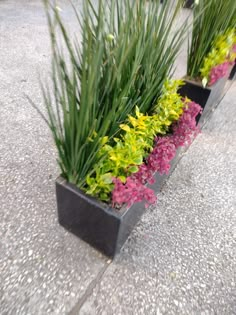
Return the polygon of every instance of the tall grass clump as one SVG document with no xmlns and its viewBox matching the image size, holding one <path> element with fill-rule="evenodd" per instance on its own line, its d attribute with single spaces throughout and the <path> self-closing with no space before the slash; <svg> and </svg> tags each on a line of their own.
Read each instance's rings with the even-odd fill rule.
<svg viewBox="0 0 236 315">
<path fill-rule="evenodd" d="M 236 0 L 201 0 L 196 2 L 193 8 L 193 25 L 191 37 L 191 42 L 188 49 L 187 68 L 187 75 L 192 78 L 199 78 L 201 69 L 204 67 L 204 60 L 214 48 L 214 44 L 218 36 L 222 34 L 224 35 L 228 30 L 236 27 Z"/>
<path fill-rule="evenodd" d="M 51 38 L 52 50 L 52 76 L 53 90 L 44 83 L 42 89 L 48 117 L 44 117 L 51 129 L 58 152 L 58 161 L 62 175 L 65 179 L 81 188 L 85 186 L 86 176 L 90 176 L 95 165 L 104 157 L 98 153 L 106 142 L 112 143 L 114 135 L 120 132 L 119 125 L 127 120 L 128 115 L 134 113 L 136 105 L 144 113 L 151 113 L 154 109 L 161 92 L 164 81 L 171 76 L 173 64 L 179 51 L 184 38 L 186 22 L 173 31 L 173 26 L 183 1 L 179 0 L 174 6 L 172 1 L 167 0 L 162 6 L 159 2 L 150 2 L 142 0 L 99 0 L 96 6 L 89 0 L 84 0 L 82 16 L 74 6 L 75 15 L 80 27 L 82 35 L 82 41 L 72 39 L 58 10 L 49 0 L 45 0 L 45 4 Z"/>
</svg>

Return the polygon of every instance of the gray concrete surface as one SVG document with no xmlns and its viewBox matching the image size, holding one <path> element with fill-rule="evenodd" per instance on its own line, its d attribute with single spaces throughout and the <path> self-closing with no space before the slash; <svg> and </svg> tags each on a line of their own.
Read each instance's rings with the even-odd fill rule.
<svg viewBox="0 0 236 315">
<path fill-rule="evenodd" d="M 58 170 L 56 162 L 56 153 L 50 133 L 47 127 L 36 112 L 27 101 L 24 94 L 29 95 L 42 108 L 42 99 L 39 86 L 38 73 L 47 78 L 50 67 L 50 50 L 47 26 L 41 1 L 19 1 L 0 1 L 0 202 L 0 315 L 33 314 L 66 314 L 83 295 L 89 285 L 98 275 L 106 265 L 106 260 L 97 252 L 59 226 L 57 220 L 54 181 L 58 174 Z M 68 23 L 70 16 L 68 12 Z"/>
<path fill-rule="evenodd" d="M 59 172 L 56 163 L 56 152 L 48 129 L 38 115 L 26 101 L 24 94 L 28 95 L 42 108 L 42 101 L 38 80 L 38 73 L 47 78 L 50 67 L 50 56 L 48 32 L 42 6 L 40 0 L 0 0 L 0 201 L 0 314 L 9 315 L 61 314 L 94 315 L 142 314 L 169 315 L 231 315 L 236 314 L 236 160 L 236 109 L 235 105 L 236 85 L 235 82 L 205 128 L 184 156 L 160 195 L 157 205 L 148 210 L 134 231 L 120 254 L 112 263 L 89 246 L 60 227 L 57 222 L 54 181 Z M 68 26 L 74 28 L 74 24 L 67 1 L 59 1 Z M 178 58 L 176 77 L 185 73 L 185 53 Z"/>
</svg>

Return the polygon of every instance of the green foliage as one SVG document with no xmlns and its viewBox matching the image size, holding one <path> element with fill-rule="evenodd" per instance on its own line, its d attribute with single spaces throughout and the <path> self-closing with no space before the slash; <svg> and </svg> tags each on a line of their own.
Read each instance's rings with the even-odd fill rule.
<svg viewBox="0 0 236 315">
<path fill-rule="evenodd" d="M 164 83 L 162 91 L 162 95 L 161 95 L 155 108 L 155 112 L 158 116 L 160 118 L 158 118 L 162 123 L 162 132 L 160 133 L 164 133 L 168 130 L 166 128 L 179 118 L 183 112 L 183 103 L 180 96 L 178 93 L 178 88 L 184 84 L 182 80 L 169 80 Z"/>
<path fill-rule="evenodd" d="M 209 53 L 204 59 L 203 67 L 200 70 L 201 79 L 202 78 L 206 78 L 207 82 L 209 79 L 209 77 L 211 69 L 216 66 L 221 64 L 226 61 L 227 57 L 231 58 L 230 57 L 231 51 L 233 46 L 236 41 L 235 33 L 235 29 L 229 29 L 225 34 L 221 34 L 217 36 L 214 42 L 213 42 L 211 51 Z"/>
<path fill-rule="evenodd" d="M 197 78 L 200 74 L 200 70 L 204 68 L 204 60 L 212 50 L 217 37 L 221 34 L 225 34 L 229 28 L 235 28 L 236 24 L 236 0 L 201 0 L 196 4 L 194 5 L 193 12 L 193 26 L 191 39 L 191 43 L 188 48 L 187 75 L 193 78 Z"/>
<path fill-rule="evenodd" d="M 47 84 L 42 87 L 48 118 L 44 117 L 51 129 L 58 152 L 58 161 L 63 177 L 83 189 L 87 177 L 87 184 L 94 170 L 94 165 L 98 165 L 104 158 L 105 150 L 102 143 L 113 138 L 119 130 L 119 125 L 126 120 L 128 116 L 135 112 L 136 105 L 145 113 L 152 112 L 157 100 L 160 95 L 164 80 L 171 75 L 173 64 L 181 46 L 184 36 L 185 24 L 174 30 L 172 26 L 180 8 L 182 0 L 178 0 L 175 6 L 171 0 L 166 0 L 162 6 L 159 2 L 152 3 L 141 0 L 99 0 L 96 7 L 88 0 L 83 0 L 83 13 L 81 18 L 75 7 L 75 14 L 82 31 L 82 42 L 72 40 L 55 5 L 48 0 L 44 0 L 45 4 L 51 38 L 53 56 L 52 61 L 52 74 L 53 92 Z M 131 165 L 141 160 L 138 148 L 133 153 L 131 149 L 128 160 Z M 102 181 L 108 183 L 109 175 L 101 176 Z M 109 171 L 96 171 L 104 175 Z"/>
<path fill-rule="evenodd" d="M 111 192 L 113 188 L 112 178 L 116 177 L 125 182 L 127 176 L 138 171 L 138 166 L 142 164 L 145 157 L 146 157 L 153 147 L 153 140 L 157 134 L 164 134 L 168 131 L 171 124 L 178 119 L 183 112 L 183 103 L 180 96 L 177 92 L 179 87 L 183 82 L 179 80 L 177 81 L 166 81 L 163 87 L 163 92 L 158 101 L 153 115 L 145 115 L 140 112 L 137 106 L 135 117 L 130 115 L 129 114 L 127 124 L 121 124 L 120 127 L 123 131 L 120 138 L 115 138 L 115 144 L 113 147 L 107 144 L 102 149 L 100 153 L 104 158 L 95 168 L 95 175 L 87 176 L 87 185 L 86 192 L 103 200 L 109 200 Z"/>
</svg>

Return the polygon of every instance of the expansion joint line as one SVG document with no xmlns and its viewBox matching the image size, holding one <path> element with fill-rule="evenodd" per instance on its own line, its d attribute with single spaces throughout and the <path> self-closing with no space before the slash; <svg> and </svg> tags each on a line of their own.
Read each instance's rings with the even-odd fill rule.
<svg viewBox="0 0 236 315">
<path fill-rule="evenodd" d="M 89 297 L 92 295 L 94 289 L 101 280 L 101 279 L 111 263 L 112 263 L 112 260 L 108 260 L 104 266 L 102 268 L 97 275 L 94 280 L 91 281 L 87 288 L 85 292 L 72 309 L 68 314 L 69 315 L 79 315 L 80 310 Z"/>
</svg>

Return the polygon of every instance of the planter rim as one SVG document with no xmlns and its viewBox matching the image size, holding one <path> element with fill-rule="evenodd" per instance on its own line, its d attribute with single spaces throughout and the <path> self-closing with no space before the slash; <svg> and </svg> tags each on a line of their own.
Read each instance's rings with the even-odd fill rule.
<svg viewBox="0 0 236 315">
<path fill-rule="evenodd" d="M 203 87 L 202 83 L 186 76 L 185 76 L 181 79 L 187 82 L 188 83 L 193 84 L 200 87 L 204 89 L 209 89 L 209 90 L 213 89 L 216 84 L 217 86 L 218 81 L 221 81 L 219 80 L 223 78 L 221 78 L 216 82 L 212 85 L 210 86 Z"/>
<path fill-rule="evenodd" d="M 229 66 L 229 67 L 226 75 L 218 79 L 213 85 L 209 86 L 207 86 L 204 88 L 201 82 L 199 81 L 193 80 L 195 79 L 188 76 L 187 75 L 186 73 L 182 78 L 182 80 L 183 80 L 191 84 L 193 84 L 200 87 L 204 89 L 209 89 L 210 90 L 214 89 L 214 88 L 218 83 L 219 82 L 225 78 L 228 78 L 229 75 L 234 66 L 234 64 Z"/>
<path fill-rule="evenodd" d="M 122 218 L 127 212 L 130 207 L 126 206 L 122 206 L 119 210 L 112 207 L 96 198 L 92 196 L 85 193 L 75 185 L 69 182 L 64 178 L 60 175 L 56 178 L 56 181 L 57 183 L 65 185 L 68 189 L 69 190 L 74 192 L 80 194 L 81 198 L 88 200 L 89 198 L 89 202 L 92 204 L 97 206 L 101 208 L 109 215 L 113 216 L 117 218 Z"/>
</svg>

